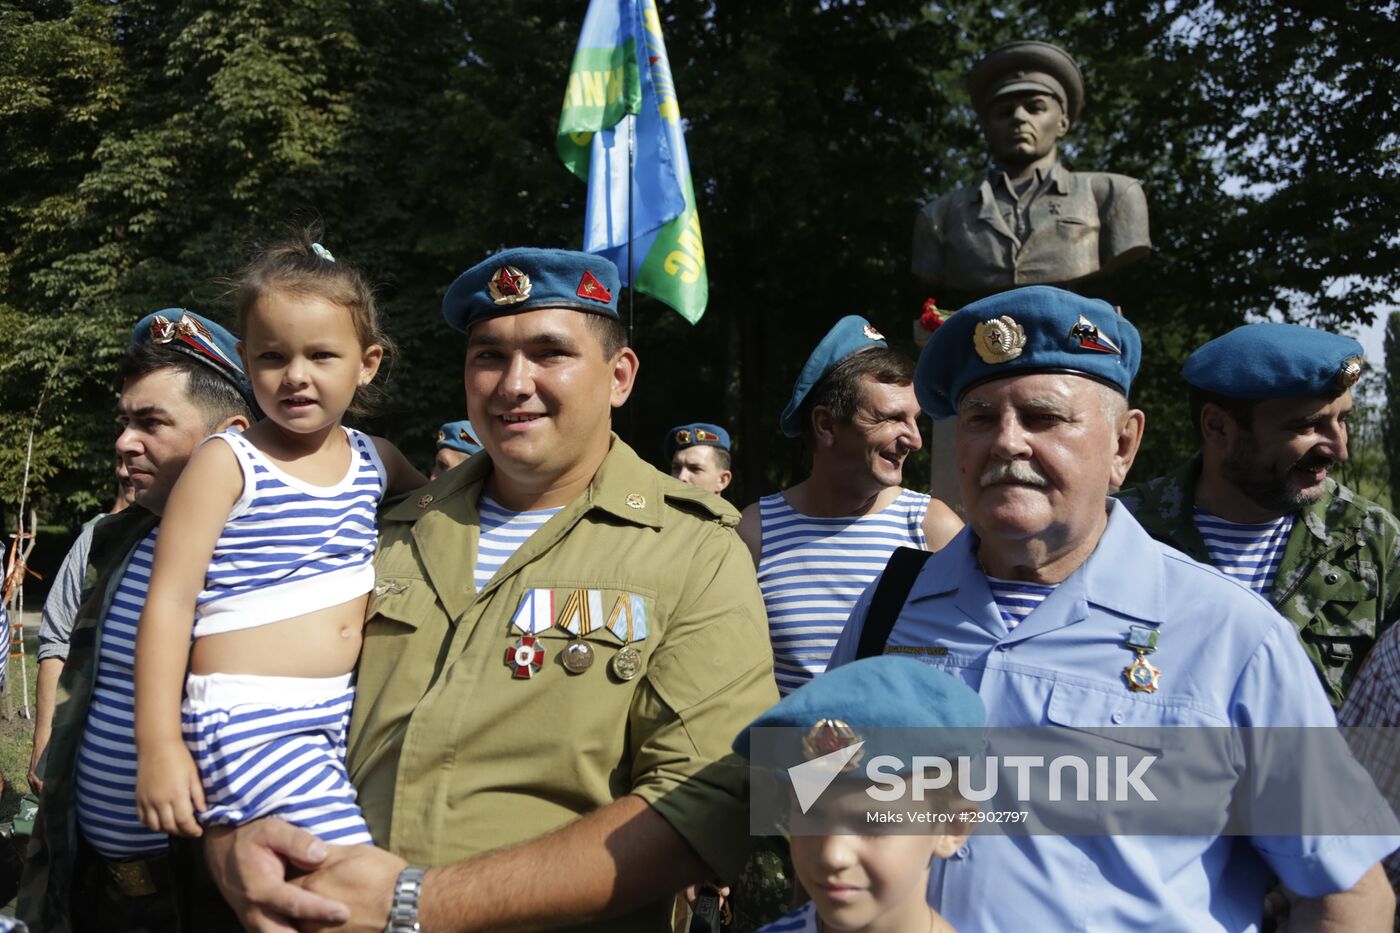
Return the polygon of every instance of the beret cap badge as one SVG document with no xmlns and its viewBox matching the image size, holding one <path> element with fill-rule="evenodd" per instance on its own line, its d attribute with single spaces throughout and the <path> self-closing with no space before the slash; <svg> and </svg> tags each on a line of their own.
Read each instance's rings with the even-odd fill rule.
<svg viewBox="0 0 1400 933">
<path fill-rule="evenodd" d="M 1354 386 L 1361 376 L 1362 368 L 1362 360 L 1356 356 L 1344 361 L 1337 373 L 1336 381 L 1339 389 L 1346 390 Z"/>
<path fill-rule="evenodd" d="M 497 269 L 488 282 L 487 289 L 492 302 L 497 305 L 510 305 L 529 299 L 532 287 L 529 276 L 518 268 L 507 264 Z"/>
<path fill-rule="evenodd" d="M 1026 343 L 1026 336 L 1024 328 L 1007 314 L 996 318 L 978 323 L 974 331 L 973 339 L 974 347 L 978 355 L 985 363 L 992 364 L 1009 362 L 1020 356 Z"/>
<path fill-rule="evenodd" d="M 849 725 L 839 719 L 822 719 L 813 725 L 802 739 L 803 753 L 808 760 L 819 758 L 864 741 Z M 850 771 L 857 767 L 863 756 L 863 752 L 857 751 L 841 770 Z"/>
<path fill-rule="evenodd" d="M 873 325 L 866 323 L 863 327 L 862 331 L 864 336 L 872 340 L 883 340 L 885 339 L 882 333 L 876 329 Z"/>
</svg>

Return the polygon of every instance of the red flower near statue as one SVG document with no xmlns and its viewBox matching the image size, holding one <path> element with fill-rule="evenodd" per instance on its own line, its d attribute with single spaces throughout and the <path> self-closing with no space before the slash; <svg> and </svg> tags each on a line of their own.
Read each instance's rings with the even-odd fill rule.
<svg viewBox="0 0 1400 933">
<path fill-rule="evenodd" d="M 922 313 L 919 319 L 920 325 L 925 331 L 933 334 L 946 320 L 940 312 L 936 305 L 936 299 L 929 298 L 924 302 Z"/>
</svg>

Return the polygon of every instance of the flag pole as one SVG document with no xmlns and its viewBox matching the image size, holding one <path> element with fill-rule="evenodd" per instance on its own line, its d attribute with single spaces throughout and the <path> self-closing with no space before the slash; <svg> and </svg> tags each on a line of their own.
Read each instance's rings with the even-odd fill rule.
<svg viewBox="0 0 1400 933">
<path fill-rule="evenodd" d="M 635 270 L 633 264 L 633 189 L 635 185 L 635 141 L 636 117 L 634 114 L 629 125 L 628 140 L 627 245 L 627 268 L 629 285 L 628 294 L 628 335 L 629 345 L 634 341 Z"/>
</svg>

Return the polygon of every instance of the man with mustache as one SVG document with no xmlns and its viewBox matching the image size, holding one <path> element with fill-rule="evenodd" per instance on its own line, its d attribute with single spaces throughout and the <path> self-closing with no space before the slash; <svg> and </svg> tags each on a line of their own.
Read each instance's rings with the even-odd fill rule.
<svg viewBox="0 0 1400 933">
<path fill-rule="evenodd" d="M 1328 471 L 1348 459 L 1347 420 L 1353 408 L 1351 389 L 1361 374 L 1364 350 L 1351 338 L 1292 324 L 1261 323 L 1242 326 L 1201 346 L 1183 367 L 1200 451 L 1176 471 L 1118 496 L 1153 536 L 1223 571 L 1268 599 L 1295 626 L 1335 708 L 1342 703 L 1347 689 L 1378 636 L 1400 616 L 1400 524 L 1387 510 L 1332 479 Z"/>
<path fill-rule="evenodd" d="M 1146 419 L 1126 399 L 1142 353 L 1138 331 L 1108 304 L 1043 285 L 1003 293 L 961 308 L 933 334 L 919 361 L 914 384 L 922 408 L 936 419 L 955 418 L 955 456 L 969 527 L 907 575 L 906 551 L 861 598 L 832 657 L 832 666 L 880 653 L 907 653 L 959 677 L 983 698 L 989 727 L 1014 727 L 1062 744 L 1118 726 L 1147 730 L 1161 747 L 1220 731 L 1176 727 L 1331 726 L 1336 720 L 1289 625 L 1257 597 L 1150 536 L 1108 490 L 1122 483 L 1137 453 Z M 930 903 L 959 930 L 1257 930 L 1272 871 L 1298 896 L 1289 929 L 1389 930 L 1395 900 L 1376 861 L 1400 842 L 1395 836 L 1266 835 L 1257 819 L 1244 830 L 1261 835 L 1169 835 L 1203 785 L 1193 772 L 1156 806 L 1115 811 L 1145 822 L 1097 835 L 975 834 L 957 854 L 933 866 Z M 1369 810 L 1358 804 L 1352 820 L 1394 821 L 1383 798 Z M 1058 813 L 1043 794 L 1024 803 Z M 1196 756 L 1176 755 L 1174 766 L 1197 764 Z M 1108 809 L 1108 796 L 1096 796 L 1090 810 Z"/>
<path fill-rule="evenodd" d="M 745 507 L 738 531 L 753 556 L 767 612 L 779 693 L 785 695 L 822 672 L 858 594 L 878 574 L 896 547 L 938 549 L 954 536 L 963 524 L 945 503 L 901 486 L 906 456 L 922 447 L 911 360 L 890 348 L 881 334 L 866 319 L 852 314 L 839 320 L 807 359 L 779 423 L 785 436 L 803 439 L 812 459 L 811 471 L 802 482 Z"/>
</svg>

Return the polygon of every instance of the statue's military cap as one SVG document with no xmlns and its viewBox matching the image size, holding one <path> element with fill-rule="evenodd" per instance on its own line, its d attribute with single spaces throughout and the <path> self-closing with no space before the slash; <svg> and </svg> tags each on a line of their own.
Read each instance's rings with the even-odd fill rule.
<svg viewBox="0 0 1400 933">
<path fill-rule="evenodd" d="M 863 740 L 865 758 L 888 753 L 908 762 L 913 748 L 892 746 L 914 744 L 908 731 L 918 729 L 916 754 L 949 757 L 978 754 L 981 749 L 986 710 L 978 694 L 957 678 L 919 660 L 898 654 L 889 654 L 855 661 L 832 669 L 806 683 L 753 720 L 735 738 L 732 749 L 745 759 L 781 762 L 786 768 Z M 754 741 L 774 741 L 773 754 L 755 755 Z M 754 729 L 785 729 L 756 737 Z"/>
<path fill-rule="evenodd" d="M 1364 352 L 1360 344 L 1353 338 L 1299 325 L 1279 323 L 1256 323 L 1241 326 L 1203 345 L 1189 356 L 1183 368 L 1183 377 L 1193 387 L 1222 396 L 1247 400 L 1322 396 L 1341 392 L 1355 384 L 1362 372 Z"/>
<path fill-rule="evenodd" d="M 446 423 L 441 426 L 437 435 L 436 444 L 437 449 L 447 448 L 464 453 L 470 456 L 479 452 L 483 449 L 469 420 L 461 420 Z"/>
<path fill-rule="evenodd" d="M 695 446 L 711 446 L 729 450 L 731 446 L 729 433 L 722 427 L 709 423 L 691 423 L 675 426 L 667 432 L 665 440 L 665 459 L 669 462 L 676 451 Z"/>
<path fill-rule="evenodd" d="M 169 308 L 146 315 L 133 329 L 131 341 L 133 346 L 150 345 L 189 357 L 208 367 L 235 387 L 254 411 L 258 411 L 251 385 L 242 367 L 237 349 L 238 340 L 226 329 L 205 317 L 181 308 Z"/>
<path fill-rule="evenodd" d="M 559 249 L 513 248 L 498 253 L 462 273 L 449 288 L 443 299 L 443 314 L 448 323 L 457 330 L 467 332 L 473 324 L 482 319 L 548 308 L 564 308 L 618 318 L 617 297 L 620 290 L 619 272 L 611 261 L 599 255 Z"/>
<path fill-rule="evenodd" d="M 864 318 L 856 315 L 849 315 L 840 319 L 818 344 L 806 361 L 798 377 L 790 400 L 781 415 L 779 427 L 787 437 L 800 437 L 803 427 L 803 403 L 816 385 L 841 362 L 852 354 L 874 347 L 888 347 L 885 337 Z"/>
<path fill-rule="evenodd" d="M 953 416 L 964 393 L 979 383 L 1041 371 L 1081 374 L 1105 383 L 1127 396 L 1141 361 L 1141 340 L 1136 328 L 1108 303 L 1049 286 L 1029 286 L 1000 293 L 973 303 L 949 315 L 925 345 L 916 368 L 915 389 L 921 408 L 936 420 Z"/>
<path fill-rule="evenodd" d="M 1008 43 L 994 50 L 973 67 L 968 77 L 968 89 L 973 106 L 979 115 L 983 115 L 992 101 L 1006 94 L 1031 92 L 1048 93 L 1059 100 L 1071 123 L 1077 120 L 1084 103 L 1083 77 L 1075 61 L 1062 48 L 1043 41 L 1026 40 Z"/>
</svg>

